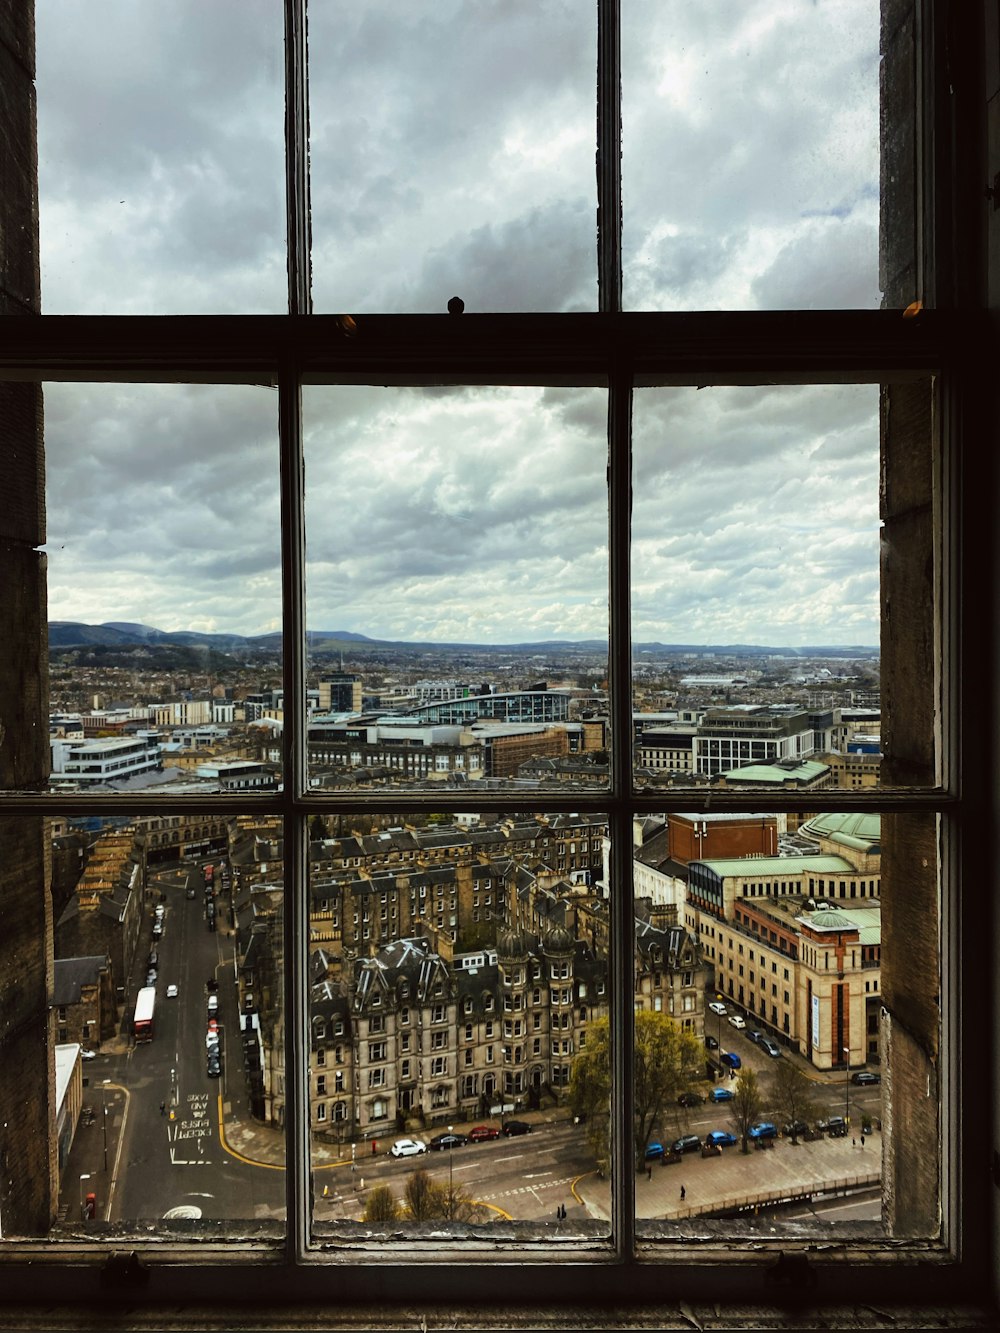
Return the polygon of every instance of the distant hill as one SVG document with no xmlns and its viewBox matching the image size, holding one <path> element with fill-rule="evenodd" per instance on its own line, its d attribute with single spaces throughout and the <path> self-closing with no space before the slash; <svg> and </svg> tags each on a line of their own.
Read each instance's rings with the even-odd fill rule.
<svg viewBox="0 0 1000 1333">
<path fill-rule="evenodd" d="M 207 650 L 228 654 L 279 654 L 282 640 L 280 632 L 257 636 L 177 630 L 168 632 L 134 622 L 107 622 L 97 625 L 68 621 L 49 622 L 49 645 L 51 650 L 97 647 L 111 648 L 173 646 Z M 590 656 L 606 653 L 607 643 L 596 638 L 577 641 L 551 640 L 496 645 L 421 641 L 381 641 L 352 631 L 309 631 L 308 648 L 312 656 L 336 656 L 349 649 L 354 656 L 388 652 L 421 652 L 522 655 L 579 654 Z M 746 644 L 666 644 L 654 641 L 633 644 L 635 655 L 712 655 L 716 657 L 762 657 L 855 659 L 877 657 L 880 649 L 871 645 L 778 647 Z"/>
</svg>

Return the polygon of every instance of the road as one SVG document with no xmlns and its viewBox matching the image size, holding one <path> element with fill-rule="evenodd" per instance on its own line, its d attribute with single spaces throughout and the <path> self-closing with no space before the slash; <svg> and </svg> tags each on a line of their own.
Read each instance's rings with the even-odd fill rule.
<svg viewBox="0 0 1000 1333">
<path fill-rule="evenodd" d="M 185 873 L 164 874 L 156 878 L 154 898 L 164 894 L 164 933 L 158 944 L 157 1010 L 154 1040 L 132 1046 L 115 1072 L 131 1093 L 111 1217 L 139 1221 L 160 1219 L 178 1209 L 199 1209 L 202 1217 L 235 1221 L 281 1220 L 284 1209 L 283 1171 L 269 1166 L 252 1166 L 224 1150 L 219 1130 L 220 1099 L 226 1095 L 227 1079 L 243 1079 L 236 1023 L 236 999 L 232 936 L 208 930 L 201 867 L 193 866 Z M 222 1080 L 209 1077 L 206 1066 L 207 995 L 206 980 L 217 979 L 223 1071 Z M 178 998 L 166 999 L 167 985 L 177 984 Z M 186 896 L 190 886 L 197 890 L 194 899 Z"/>
</svg>

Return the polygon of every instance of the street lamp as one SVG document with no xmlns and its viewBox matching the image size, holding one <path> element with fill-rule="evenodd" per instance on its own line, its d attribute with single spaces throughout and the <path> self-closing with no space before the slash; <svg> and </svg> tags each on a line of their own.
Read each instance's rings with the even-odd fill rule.
<svg viewBox="0 0 1000 1333">
<path fill-rule="evenodd" d="M 106 1175 L 108 1168 L 107 1116 L 108 1112 L 107 1105 L 107 1087 L 110 1082 L 110 1079 L 104 1079 L 102 1086 L 103 1131 L 104 1170 Z"/>
<path fill-rule="evenodd" d="M 448 1212 L 449 1220 L 454 1220 L 453 1176 L 453 1165 L 454 1143 L 449 1143 L 449 1203 Z M 453 1128 L 450 1124 L 448 1130 L 449 1134 L 453 1134 Z"/>
<path fill-rule="evenodd" d="M 718 1022 L 718 1060 L 721 1068 L 722 1047 L 721 1043 L 722 1029 L 722 1014 L 721 1011 L 717 1014 Z M 723 1003 L 723 995 L 717 991 L 716 996 L 717 1002 Z"/>
<path fill-rule="evenodd" d="M 841 1049 L 845 1059 L 845 1123 L 849 1126 L 850 1121 L 849 1108 L 850 1072 L 850 1050 L 848 1046 Z"/>
</svg>

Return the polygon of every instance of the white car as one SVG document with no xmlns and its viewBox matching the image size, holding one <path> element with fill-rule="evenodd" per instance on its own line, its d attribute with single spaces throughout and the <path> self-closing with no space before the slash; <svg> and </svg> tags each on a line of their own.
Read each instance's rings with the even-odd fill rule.
<svg viewBox="0 0 1000 1333">
<path fill-rule="evenodd" d="M 728 1021 L 734 1028 L 741 1030 L 746 1028 L 746 1023 L 743 1017 L 737 1014 L 729 1016 Z"/>
<path fill-rule="evenodd" d="M 726 1015 L 727 1009 L 725 1005 L 717 1001 L 709 1002 L 708 1008 L 714 1013 L 718 1015 Z"/>
<path fill-rule="evenodd" d="M 81 1058 L 84 1060 L 91 1060 L 97 1057 L 97 1052 L 85 1048 L 81 1048 Z"/>
<path fill-rule="evenodd" d="M 165 993 L 167 998 L 176 998 L 178 995 L 178 988 L 176 984 L 169 984 Z"/>
<path fill-rule="evenodd" d="M 404 1138 L 394 1142 L 389 1150 L 391 1155 L 396 1158 L 416 1155 L 426 1153 L 427 1149 L 426 1144 L 418 1140 Z"/>
</svg>

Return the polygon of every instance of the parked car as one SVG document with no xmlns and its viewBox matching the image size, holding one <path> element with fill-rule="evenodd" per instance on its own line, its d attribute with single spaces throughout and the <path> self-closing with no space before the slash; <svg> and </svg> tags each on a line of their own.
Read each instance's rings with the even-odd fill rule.
<svg viewBox="0 0 1000 1333">
<path fill-rule="evenodd" d="M 650 1142 L 646 1147 L 644 1156 L 646 1160 L 661 1159 L 664 1155 L 665 1150 L 661 1142 Z"/>
<path fill-rule="evenodd" d="M 742 1068 L 742 1063 L 739 1055 L 734 1052 L 723 1052 L 720 1057 L 720 1062 L 731 1069 L 736 1070 Z"/>
<path fill-rule="evenodd" d="M 148 970 L 146 977 L 145 984 L 148 987 L 155 986 L 158 974 L 155 968 Z"/>
<path fill-rule="evenodd" d="M 678 1105 L 689 1108 L 702 1104 L 704 1100 L 702 1095 L 694 1091 L 684 1091 L 677 1099 Z"/>
<path fill-rule="evenodd" d="M 97 1052 L 82 1047 L 81 1052 L 81 1059 L 87 1061 L 97 1058 Z"/>
<path fill-rule="evenodd" d="M 728 1022 L 735 1028 L 739 1030 L 745 1029 L 747 1025 L 745 1020 L 740 1014 L 733 1014 L 728 1017 Z"/>
<path fill-rule="evenodd" d="M 807 1122 L 802 1120 L 789 1121 L 782 1126 L 782 1133 L 787 1136 L 792 1137 L 798 1137 L 808 1132 L 809 1126 Z"/>
<path fill-rule="evenodd" d="M 880 1074 L 870 1071 L 858 1071 L 852 1075 L 852 1082 L 857 1085 L 868 1086 L 880 1084 L 881 1080 Z"/>
<path fill-rule="evenodd" d="M 777 1128 L 772 1122 L 759 1122 L 748 1129 L 748 1137 L 752 1139 L 772 1139 L 777 1138 Z"/>
<path fill-rule="evenodd" d="M 710 1011 L 718 1015 L 726 1015 L 728 1011 L 725 1005 L 717 1000 L 709 1003 L 708 1007 Z"/>
<path fill-rule="evenodd" d="M 152 929 L 152 938 L 155 939 L 162 937 L 163 931 L 163 926 L 161 921 L 156 921 Z"/>
<path fill-rule="evenodd" d="M 709 1094 L 709 1100 L 716 1103 L 733 1099 L 734 1095 L 732 1090 L 723 1086 L 719 1086 L 712 1089 Z"/>
<path fill-rule="evenodd" d="M 207 1004 L 207 1011 L 209 1016 L 213 1017 L 217 1014 L 218 1008 L 218 997 L 215 993 L 208 995 Z"/>
<path fill-rule="evenodd" d="M 833 1116 L 828 1119 L 817 1122 L 817 1128 L 822 1132 L 826 1133 L 831 1137 L 845 1137 L 847 1133 L 847 1122 L 842 1116 Z"/>
<path fill-rule="evenodd" d="M 701 1146 L 701 1140 L 698 1135 L 692 1133 L 683 1135 L 676 1139 L 671 1146 L 671 1151 L 680 1154 L 700 1150 Z"/>
<path fill-rule="evenodd" d="M 715 1037 L 706 1034 L 704 1041 L 706 1048 L 710 1050 L 715 1050 L 719 1048 L 719 1043 Z"/>
<path fill-rule="evenodd" d="M 503 1134 L 506 1136 L 517 1136 L 530 1133 L 533 1127 L 530 1123 L 518 1120 L 508 1120 L 503 1127 Z"/>
<path fill-rule="evenodd" d="M 778 1044 L 768 1037 L 763 1037 L 759 1044 L 762 1050 L 764 1050 L 768 1056 L 774 1058 L 782 1056 L 782 1052 Z"/>
<path fill-rule="evenodd" d="M 430 1139 L 429 1148 L 436 1151 L 449 1150 L 468 1144 L 468 1139 L 465 1135 L 451 1132 L 440 1134 Z"/>
<path fill-rule="evenodd" d="M 735 1145 L 738 1141 L 737 1136 L 728 1131 L 714 1130 L 705 1135 L 705 1145 L 711 1147 L 722 1147 Z"/>
<path fill-rule="evenodd" d="M 176 998 L 178 995 L 178 986 L 172 983 L 167 986 L 166 993 L 166 998 Z"/>
<path fill-rule="evenodd" d="M 421 1141 L 410 1138 L 402 1138 L 394 1142 L 389 1150 L 390 1155 L 396 1158 L 412 1156 L 427 1152 L 427 1146 Z"/>
<path fill-rule="evenodd" d="M 757 1029 L 747 1029 L 746 1034 L 745 1034 L 748 1040 L 755 1044 L 759 1044 L 764 1036 L 764 1033 Z"/>
<path fill-rule="evenodd" d="M 467 1136 L 470 1142 L 476 1142 L 497 1139 L 500 1135 L 500 1129 L 494 1126 L 479 1125 L 472 1128 Z"/>
<path fill-rule="evenodd" d="M 221 1077 L 221 1057 L 219 1053 L 218 1047 L 214 1047 L 207 1053 L 207 1072 L 209 1077 Z"/>
</svg>

